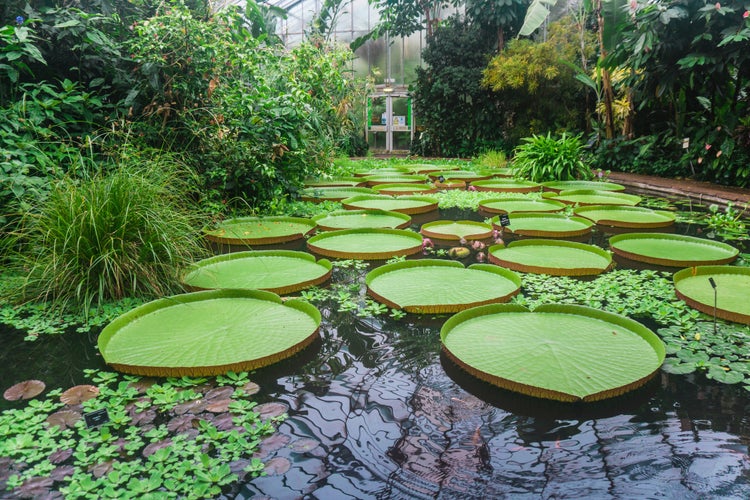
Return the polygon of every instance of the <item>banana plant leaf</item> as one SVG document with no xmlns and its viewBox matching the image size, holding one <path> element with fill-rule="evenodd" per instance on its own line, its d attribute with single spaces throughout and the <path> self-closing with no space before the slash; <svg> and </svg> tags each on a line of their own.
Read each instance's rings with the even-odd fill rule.
<svg viewBox="0 0 750 500">
<path fill-rule="evenodd" d="M 705 265 L 716 265 L 727 264 L 735 260 L 739 253 L 739 250 L 725 243 L 689 236 L 659 233 L 630 233 L 610 237 L 609 241 L 611 250 L 617 255 L 633 260 L 650 264 L 671 267 L 685 267 Z"/>
<path fill-rule="evenodd" d="M 367 274 L 366 281 L 368 292 L 374 299 L 391 307 L 413 313 L 424 314 L 452 313 L 483 304 L 506 302 L 519 291 L 521 283 L 520 278 L 511 271 L 487 264 L 475 264 L 466 268 L 459 262 L 434 259 L 423 259 L 419 260 L 399 262 L 380 266 Z"/>
<path fill-rule="evenodd" d="M 583 236 L 590 233 L 594 224 L 590 220 L 580 217 L 569 217 L 563 214 L 549 213 L 515 213 L 509 217 L 510 225 L 503 228 L 499 220 L 500 216 L 496 216 L 491 219 L 492 226 L 498 230 L 504 230 L 517 235 L 546 238 L 570 238 Z"/>
<path fill-rule="evenodd" d="M 318 229 L 326 231 L 334 230 L 364 228 L 391 228 L 402 229 L 408 227 L 411 222 L 411 216 L 397 212 L 381 210 L 341 210 L 315 216 L 311 219 L 316 222 Z"/>
<path fill-rule="evenodd" d="M 183 282 L 187 288 L 193 291 L 225 288 L 246 289 L 260 289 L 279 294 L 293 293 L 325 282 L 331 277 L 332 265 L 328 260 L 322 259 L 316 262 L 314 257 L 307 252 L 276 250 L 269 251 L 248 251 L 220 255 L 202 260 L 191 266 L 184 275 Z"/>
<path fill-rule="evenodd" d="M 591 206 L 578 207 L 573 210 L 575 214 L 591 220 L 597 224 L 604 226 L 627 228 L 661 228 L 668 227 L 674 224 L 675 220 L 675 215 L 671 212 L 651 209 L 640 207 L 605 205 L 593 205 Z"/>
<path fill-rule="evenodd" d="M 502 245 L 494 245 L 489 248 L 488 254 L 490 262 L 516 271 L 557 276 L 574 276 L 597 275 L 609 269 L 612 264 L 612 256 L 606 251 L 593 245 L 567 241 L 538 239 L 532 239 L 511 242 L 507 247 Z"/>
<path fill-rule="evenodd" d="M 545 191 L 559 192 L 569 190 L 587 190 L 610 191 L 620 192 L 626 190 L 625 186 L 619 184 L 608 182 L 577 180 L 568 180 L 566 181 L 555 181 L 543 182 L 542 185 Z"/>
<path fill-rule="evenodd" d="M 310 251 L 327 257 L 347 259 L 376 260 L 384 260 L 399 256 L 414 255 L 422 250 L 422 237 L 417 233 L 409 230 L 393 229 L 372 228 L 368 229 L 353 229 L 325 232 L 312 237 L 307 240 L 307 246 Z"/>
<path fill-rule="evenodd" d="M 503 388 L 531 396 L 567 402 L 594 401 L 615 397 L 642 386 L 657 373 L 665 358 L 665 346 L 658 336 L 638 322 L 622 316 L 583 306 L 551 304 L 541 305 L 532 312 L 520 305 L 494 304 L 474 308 L 461 312 L 450 318 L 441 329 L 441 339 L 444 351 L 451 360 L 476 377 Z"/>
<path fill-rule="evenodd" d="M 304 187 L 363 187 L 367 185 L 366 181 L 358 177 L 337 177 L 329 179 L 309 179 L 304 182 Z"/>
<path fill-rule="evenodd" d="M 98 347 L 105 361 L 116 370 L 133 374 L 149 376 L 201 376 L 253 370 L 279 361 L 297 353 L 316 339 L 321 319 L 320 312 L 308 302 L 294 299 L 282 302 L 278 295 L 266 291 L 225 289 L 189 293 L 160 299 L 143 305 L 120 316 L 104 328 L 98 339 Z"/>
<path fill-rule="evenodd" d="M 360 194 L 372 194 L 375 192 L 371 189 L 366 187 L 350 187 L 343 186 L 339 187 L 308 187 L 300 191 L 300 200 L 316 203 L 324 201 L 339 201 Z"/>
<path fill-rule="evenodd" d="M 438 192 L 438 190 L 433 184 L 406 183 L 388 183 L 386 184 L 381 184 L 373 186 L 372 188 L 375 193 L 397 196 L 399 195 L 422 194 L 432 194 Z"/>
<path fill-rule="evenodd" d="M 238 245 L 262 245 L 282 243 L 300 239 L 315 230 L 316 223 L 309 219 L 296 217 L 242 217 L 223 221 L 213 230 L 204 230 L 204 236 L 210 241 L 221 244 Z"/>
<path fill-rule="evenodd" d="M 485 223 L 466 220 L 452 221 L 454 220 L 439 220 L 423 224 L 420 230 L 421 234 L 429 238 L 454 241 L 458 241 L 462 238 L 466 240 L 482 240 L 492 237 L 492 225 Z"/>
<path fill-rule="evenodd" d="M 552 192 L 542 193 L 543 199 L 550 199 L 573 205 L 585 206 L 592 205 L 620 205 L 635 206 L 643 199 L 639 196 L 612 191 L 598 190 L 566 190 L 559 193 Z"/>
<path fill-rule="evenodd" d="M 547 199 L 533 199 L 525 197 L 493 198 L 484 200 L 479 202 L 479 210 L 488 213 L 496 213 L 500 214 L 518 212 L 555 212 L 563 210 L 567 204 L 561 202 Z"/>
<path fill-rule="evenodd" d="M 474 181 L 469 184 L 474 187 L 478 191 L 505 192 L 528 193 L 540 190 L 540 184 L 534 182 L 528 181 L 509 179 L 489 179 L 487 180 Z"/>
<path fill-rule="evenodd" d="M 438 201 L 435 197 L 419 196 L 400 196 L 396 197 L 388 195 L 361 195 L 345 199 L 341 202 L 344 208 L 348 210 L 369 209 L 377 209 L 398 212 L 404 214 L 413 215 L 427 213 L 438 210 Z"/>
<path fill-rule="evenodd" d="M 716 317 L 734 322 L 750 325 L 750 268 L 731 266 L 698 266 L 687 268 L 677 272 L 673 278 L 677 296 L 693 308 L 710 315 L 716 314 Z M 714 299 L 716 307 L 714 311 Z"/>
<path fill-rule="evenodd" d="M 416 183 L 426 183 L 429 179 L 426 175 L 406 174 L 378 174 L 380 175 L 375 175 L 363 177 L 368 186 L 373 186 L 385 184 L 395 184 L 399 183 L 403 184 Z"/>
</svg>

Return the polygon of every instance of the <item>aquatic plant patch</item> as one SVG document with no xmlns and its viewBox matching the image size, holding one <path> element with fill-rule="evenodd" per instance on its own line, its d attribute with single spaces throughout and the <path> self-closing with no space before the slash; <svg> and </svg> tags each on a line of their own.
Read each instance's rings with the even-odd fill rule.
<svg viewBox="0 0 750 500">
<path fill-rule="evenodd" d="M 400 229 L 407 228 L 411 223 L 411 217 L 405 214 L 393 211 L 372 209 L 370 210 L 349 210 L 335 211 L 327 214 L 323 214 L 313 217 L 313 221 L 317 224 L 318 229 L 326 231 L 335 230 L 365 228 L 391 228 Z"/>
<path fill-rule="evenodd" d="M 397 183 L 393 183 L 379 184 L 372 187 L 373 191 L 379 194 L 390 195 L 394 196 L 409 195 L 432 194 L 437 192 L 438 188 L 431 184 L 409 183 Z"/>
<path fill-rule="evenodd" d="M 425 175 L 409 174 L 380 174 L 378 175 L 374 175 L 363 177 L 363 178 L 367 183 L 367 185 L 372 187 L 383 184 L 426 183 L 429 179 L 429 177 Z"/>
<path fill-rule="evenodd" d="M 571 180 L 561 181 L 553 181 L 543 182 L 542 185 L 545 191 L 559 192 L 569 190 L 587 190 L 610 191 L 623 191 L 627 188 L 622 185 L 610 182 L 578 180 Z"/>
<path fill-rule="evenodd" d="M 509 179 L 490 179 L 488 180 L 473 181 L 469 184 L 479 191 L 504 192 L 527 193 L 540 190 L 540 184 L 528 181 Z"/>
<path fill-rule="evenodd" d="M 610 248 L 617 255 L 633 260 L 650 264 L 673 267 L 681 267 L 728 264 L 737 258 L 739 250 L 727 244 L 691 236 L 656 233 L 630 233 L 613 236 L 609 239 Z"/>
<path fill-rule="evenodd" d="M 189 268 L 183 277 L 183 281 L 191 291 L 227 288 L 250 289 L 258 289 L 280 294 L 288 294 L 323 283 L 329 279 L 331 274 L 331 263 L 324 259 L 318 261 L 311 255 L 305 252 L 274 250 L 270 251 L 256 251 L 238 252 L 220 255 L 199 261 Z"/>
<path fill-rule="evenodd" d="M 558 193 L 554 192 L 543 193 L 542 198 L 559 201 L 567 204 L 580 206 L 597 205 L 618 205 L 635 206 L 643 199 L 639 196 L 612 191 L 588 189 L 590 190 L 565 190 Z"/>
<path fill-rule="evenodd" d="M 309 250 L 327 257 L 347 259 L 376 260 L 385 260 L 393 257 L 411 255 L 418 253 L 422 250 L 422 238 L 419 234 L 409 230 L 374 228 L 368 229 L 352 229 L 326 232 L 313 236 L 306 242 Z"/>
<path fill-rule="evenodd" d="M 315 223 L 308 219 L 297 217 L 273 216 L 269 217 L 240 217 L 226 220 L 222 222 L 214 229 L 203 231 L 207 240 L 220 244 L 247 245 L 265 245 L 282 243 L 301 239 L 315 230 Z"/>
<path fill-rule="evenodd" d="M 367 187 L 352 187 L 342 186 L 334 187 L 308 187 L 300 191 L 300 199 L 304 201 L 319 202 L 327 200 L 330 201 L 339 201 L 360 194 L 367 194 L 374 193 L 373 190 Z"/>
<path fill-rule="evenodd" d="M 178 295 L 148 303 L 121 316 L 105 327 L 99 336 L 98 346 L 105 362 L 117 370 L 127 373 L 158 376 L 178 376 L 215 375 L 233 371 L 242 371 L 266 366 L 297 353 L 317 338 L 321 315 L 314 306 L 299 300 L 282 301 L 277 294 L 256 290 L 223 289 Z"/>
<path fill-rule="evenodd" d="M 746 324 L 750 324 L 750 268 L 731 266 L 698 266 L 684 269 L 676 273 L 673 278 L 677 296 L 696 309 L 710 315 L 716 314 L 716 317 L 735 322 Z"/>
<path fill-rule="evenodd" d="M 469 182 L 481 180 L 490 178 L 492 174 L 489 174 L 485 172 L 480 172 L 468 170 L 444 170 L 440 171 L 432 172 L 427 173 L 432 180 L 449 179 L 463 180 Z"/>
<path fill-rule="evenodd" d="M 555 304 L 541 305 L 532 312 L 521 306 L 509 304 L 495 304 L 468 309 L 450 318 L 441 329 L 441 340 L 447 356 L 474 376 L 501 387 L 532 396 L 567 402 L 600 400 L 617 396 L 640 387 L 657 373 L 665 358 L 665 348 L 658 336 L 636 321 L 625 317 L 585 307 Z"/>
<path fill-rule="evenodd" d="M 672 212 L 639 207 L 604 205 L 600 206 L 588 206 L 578 207 L 573 210 L 575 214 L 591 220 L 597 224 L 604 226 L 627 228 L 665 228 L 673 225 L 676 218 L 675 214 Z"/>
<path fill-rule="evenodd" d="M 438 199 L 433 197 L 421 196 L 398 196 L 396 197 L 388 195 L 365 195 L 361 196 L 356 196 L 342 200 L 343 207 L 349 210 L 368 209 L 375 209 L 398 212 L 404 214 L 413 215 L 432 212 L 438 209 Z"/>
<path fill-rule="evenodd" d="M 515 198 L 493 198 L 484 200 L 479 202 L 479 210 L 489 213 L 495 213 L 500 214 L 518 212 L 555 212 L 562 211 L 567 205 L 558 201 L 546 199 L 540 199 L 513 197 Z"/>
<path fill-rule="evenodd" d="M 506 246 L 502 245 L 494 245 L 489 248 L 488 256 L 490 262 L 516 271 L 559 276 L 582 276 L 599 274 L 609 269 L 612 263 L 611 254 L 597 246 L 561 240 L 530 239 L 512 242 Z"/>
<path fill-rule="evenodd" d="M 310 179 L 305 181 L 304 186 L 312 188 L 321 187 L 366 187 L 367 182 L 362 177 L 334 177 L 329 179 Z"/>
<path fill-rule="evenodd" d="M 431 259 L 401 262 L 380 266 L 366 275 L 367 293 L 379 301 L 390 307 L 420 314 L 436 313 L 452 313 L 483 304 L 505 302 L 518 292 L 520 285 L 520 278 L 513 272 L 487 264 L 475 264 L 466 268 L 459 262 Z"/>
<path fill-rule="evenodd" d="M 510 225 L 503 227 L 500 220 L 500 216 L 496 216 L 491 219 L 492 226 L 499 231 L 504 230 L 516 235 L 545 238 L 570 238 L 583 236 L 590 234 L 593 224 L 590 220 L 580 217 L 569 217 L 561 214 L 551 213 L 514 213 L 508 217 Z"/>
</svg>

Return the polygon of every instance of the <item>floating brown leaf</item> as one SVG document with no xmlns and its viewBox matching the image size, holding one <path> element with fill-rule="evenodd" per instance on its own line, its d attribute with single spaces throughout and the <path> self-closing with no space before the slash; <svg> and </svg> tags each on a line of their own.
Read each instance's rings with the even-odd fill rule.
<svg viewBox="0 0 750 500">
<path fill-rule="evenodd" d="M 265 470 L 266 474 L 271 475 L 280 475 L 285 473 L 289 470 L 291 466 L 291 462 L 287 459 L 283 457 L 275 457 L 268 461 L 265 466 Z"/>
<path fill-rule="evenodd" d="M 285 403 L 272 402 L 259 405 L 254 410 L 259 413 L 259 414 L 262 419 L 270 419 L 282 415 L 288 411 L 288 407 Z"/>
<path fill-rule="evenodd" d="M 244 393 L 245 395 L 250 396 L 256 394 L 260 391 L 260 387 L 257 383 L 253 382 L 247 382 L 241 389 Z"/>
<path fill-rule="evenodd" d="M 316 440 L 308 438 L 301 438 L 291 443 L 289 447 L 295 452 L 302 453 L 310 451 L 316 448 L 320 445 L 320 442 Z"/>
<path fill-rule="evenodd" d="M 73 448 L 62 449 L 57 451 L 50 454 L 48 458 L 51 464 L 59 464 L 67 460 L 73 453 Z"/>
<path fill-rule="evenodd" d="M 67 390 L 62 394 L 60 398 L 62 402 L 68 405 L 76 405 L 93 398 L 99 394 L 99 390 L 97 387 L 90 385 L 78 385 Z"/>
<path fill-rule="evenodd" d="M 277 433 L 261 441 L 260 447 L 263 451 L 267 452 L 271 452 L 280 449 L 285 446 L 290 442 L 291 438 L 283 434 Z"/>
<path fill-rule="evenodd" d="M 151 443 L 143 449 L 142 454 L 144 457 L 148 457 L 160 449 L 162 449 L 171 446 L 173 443 L 171 439 L 166 439 Z"/>
<path fill-rule="evenodd" d="M 207 411 L 215 413 L 224 413 L 229 410 L 229 406 L 233 401 L 230 399 L 217 399 L 211 401 L 206 407 Z"/>
<path fill-rule="evenodd" d="M 7 389 L 4 393 L 4 398 L 9 401 L 23 400 L 32 398 L 43 392 L 46 386 L 41 380 L 27 380 L 26 381 L 20 382 Z"/>
<path fill-rule="evenodd" d="M 75 411 L 67 410 L 61 410 L 50 415 L 46 420 L 47 424 L 51 427 L 58 426 L 62 429 L 69 428 L 73 428 L 77 422 L 81 420 L 81 414 Z"/>
<path fill-rule="evenodd" d="M 235 389 L 230 386 L 223 386 L 221 387 L 217 387 L 210 390 L 205 394 L 204 398 L 207 400 L 226 399 L 230 398 L 233 393 Z"/>
</svg>

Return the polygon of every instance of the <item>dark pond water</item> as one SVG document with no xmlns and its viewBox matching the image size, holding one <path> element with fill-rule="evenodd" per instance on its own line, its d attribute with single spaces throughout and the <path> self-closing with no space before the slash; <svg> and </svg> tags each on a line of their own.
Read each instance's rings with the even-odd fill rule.
<svg viewBox="0 0 750 500">
<path fill-rule="evenodd" d="M 593 405 L 568 405 L 542 402 L 489 386 L 466 375 L 440 355 L 439 330 L 446 317 L 360 318 L 351 313 L 337 313 L 335 304 L 322 306 L 321 340 L 293 359 L 255 373 L 251 378 L 264 388 L 258 396 L 262 401 L 282 401 L 289 406 L 289 417 L 278 429 L 292 441 L 308 437 L 321 444 L 306 452 L 283 447 L 273 455 L 289 459 L 292 468 L 284 474 L 261 477 L 243 484 L 236 498 L 398 499 L 441 498 L 664 498 L 669 499 L 750 498 L 750 394 L 741 387 L 712 383 L 701 376 L 658 375 L 649 385 L 627 396 Z M 0 358 L 0 388 L 32 377 L 60 387 L 84 382 L 83 368 L 105 368 L 95 348 L 95 334 L 72 334 L 23 343 L 22 335 L 0 330 L 4 342 Z M 465 218 L 471 214 L 453 212 L 440 217 Z M 683 234 L 694 229 L 679 227 Z"/>
</svg>

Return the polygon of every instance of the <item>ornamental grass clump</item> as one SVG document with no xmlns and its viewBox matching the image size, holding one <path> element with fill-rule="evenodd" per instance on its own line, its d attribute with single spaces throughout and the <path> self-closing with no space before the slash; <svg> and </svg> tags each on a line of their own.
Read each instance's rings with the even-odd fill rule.
<svg viewBox="0 0 750 500">
<path fill-rule="evenodd" d="M 93 175 L 82 180 L 68 177 L 54 186 L 49 197 L 37 212 L 28 214 L 24 222 L 22 258 L 27 277 L 22 293 L 25 299 L 51 303 L 56 306 L 78 306 L 87 310 L 94 305 L 125 297 L 153 298 L 180 292 L 179 269 L 202 255 L 203 249 L 198 239 L 197 222 L 187 211 L 187 172 L 170 158 L 161 156 L 155 159 L 133 158 L 122 163 L 109 173 Z"/>
<path fill-rule="evenodd" d="M 581 160 L 583 144 L 581 143 L 580 136 L 571 136 L 564 133 L 558 138 L 553 138 L 549 132 L 546 136 L 538 135 L 523 139 L 524 143 L 518 146 L 514 152 L 513 166 L 517 177 L 537 182 L 561 180 L 588 179 L 592 176 L 590 168 Z"/>
</svg>

